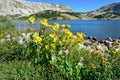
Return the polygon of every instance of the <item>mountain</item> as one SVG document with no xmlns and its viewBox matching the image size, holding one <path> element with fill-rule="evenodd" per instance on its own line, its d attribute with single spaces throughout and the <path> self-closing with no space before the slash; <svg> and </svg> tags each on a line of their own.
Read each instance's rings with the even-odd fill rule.
<svg viewBox="0 0 120 80">
<path fill-rule="evenodd" d="M 118 3 L 113 3 L 102 7 L 99 9 L 93 11 L 87 12 L 62 12 L 49 10 L 41 12 L 36 13 L 31 16 L 33 16 L 37 18 L 37 17 L 40 18 L 44 18 L 57 20 L 61 19 L 59 20 L 76 20 L 80 19 L 85 20 L 94 20 L 98 19 L 103 20 L 120 20 L 120 2 L 116 2 Z"/>
<path fill-rule="evenodd" d="M 69 7 L 62 5 L 55 4 L 51 4 L 40 2 L 31 2 L 23 0 L 0 0 L 0 15 L 4 15 L 5 16 L 7 15 L 11 17 L 17 18 L 19 16 L 33 15 L 33 16 L 41 18 L 45 18 L 59 20 L 57 19 L 64 20 L 74 20 L 78 19 L 89 20 L 93 19 L 97 20 L 95 19 L 108 20 L 120 20 L 120 2 L 113 3 L 102 7 L 99 9 L 93 11 L 85 12 L 73 12 Z M 23 18 L 19 18 L 21 19 L 25 18 L 24 16 Z"/>
<path fill-rule="evenodd" d="M 120 2 L 116 2 L 118 3 L 113 3 L 100 8 L 100 9 L 95 10 L 90 12 L 86 12 L 85 15 L 88 17 L 90 17 L 94 19 L 102 19 L 115 20 L 119 20 L 120 18 Z"/>
<path fill-rule="evenodd" d="M 0 15 L 20 15 L 24 16 L 24 15 L 37 13 L 45 10 L 51 10 L 63 12 L 71 12 L 73 11 L 69 8 L 63 5 L 53 4 L 44 3 L 40 2 L 31 2 L 23 0 L 0 0 Z"/>
</svg>

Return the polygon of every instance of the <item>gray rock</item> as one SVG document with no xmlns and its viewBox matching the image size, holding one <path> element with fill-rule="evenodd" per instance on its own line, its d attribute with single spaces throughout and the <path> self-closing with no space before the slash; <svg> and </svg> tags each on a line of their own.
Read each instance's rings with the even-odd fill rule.
<svg viewBox="0 0 120 80">
<path fill-rule="evenodd" d="M 113 41 L 111 37 L 109 37 L 105 40 L 112 41 Z"/>
<path fill-rule="evenodd" d="M 93 37 L 92 36 L 88 36 L 87 39 L 93 39 Z"/>
<path fill-rule="evenodd" d="M 93 40 L 97 41 L 99 40 L 95 37 L 93 37 Z"/>
<path fill-rule="evenodd" d="M 92 42 L 89 40 L 85 40 L 84 46 L 85 44 L 85 46 L 92 45 Z"/>
<path fill-rule="evenodd" d="M 71 12 L 73 11 L 69 8 L 63 5 L 53 4 L 44 3 L 40 2 L 30 2 L 23 0 L 0 0 L 0 15 L 14 15 L 18 14 L 24 16 L 28 14 L 30 14 L 28 15 L 36 13 L 46 10 L 51 10 L 63 12 Z"/>
</svg>

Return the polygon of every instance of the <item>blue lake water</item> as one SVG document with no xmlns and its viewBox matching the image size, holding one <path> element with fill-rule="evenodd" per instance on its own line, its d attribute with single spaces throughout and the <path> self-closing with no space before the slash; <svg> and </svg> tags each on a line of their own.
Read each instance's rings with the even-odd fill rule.
<svg viewBox="0 0 120 80">
<path fill-rule="evenodd" d="M 70 30 L 71 31 L 75 34 L 77 32 L 81 32 L 85 34 L 87 35 L 85 36 L 94 36 L 101 40 L 105 39 L 109 37 L 113 38 L 111 39 L 116 39 L 120 38 L 120 20 L 64 20 L 66 21 L 62 20 L 64 21 L 49 21 L 49 23 L 57 22 L 61 24 L 69 24 L 71 25 Z M 24 28 L 28 28 L 30 25 L 25 22 L 27 21 L 22 21 L 18 20 L 20 21 L 14 21 L 15 24 L 17 29 L 19 30 Z M 40 26 L 38 21 L 36 21 L 34 25 L 34 27 L 37 31 L 39 29 L 39 25 Z"/>
</svg>

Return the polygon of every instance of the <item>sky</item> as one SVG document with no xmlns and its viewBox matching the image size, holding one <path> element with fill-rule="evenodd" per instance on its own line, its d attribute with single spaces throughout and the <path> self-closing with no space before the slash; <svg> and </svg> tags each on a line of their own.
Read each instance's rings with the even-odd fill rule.
<svg viewBox="0 0 120 80">
<path fill-rule="evenodd" d="M 120 2 L 120 0 L 29 0 L 27 1 L 38 2 L 45 2 L 53 4 L 62 4 L 71 8 L 73 11 L 78 12 L 85 12 L 94 10 L 98 9 L 103 6 L 113 3 L 118 2 Z"/>
</svg>

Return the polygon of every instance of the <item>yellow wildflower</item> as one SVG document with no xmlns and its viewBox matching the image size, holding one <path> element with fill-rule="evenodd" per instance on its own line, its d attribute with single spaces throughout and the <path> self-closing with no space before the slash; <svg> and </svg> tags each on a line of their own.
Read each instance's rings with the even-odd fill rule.
<svg viewBox="0 0 120 80">
<path fill-rule="evenodd" d="M 56 36 L 53 40 L 53 42 L 57 42 L 58 40 L 58 38 Z"/>
<path fill-rule="evenodd" d="M 85 42 L 84 41 L 84 40 L 78 40 L 78 45 Z"/>
<path fill-rule="evenodd" d="M 54 34 L 49 34 L 50 37 L 53 38 L 57 35 Z"/>
<path fill-rule="evenodd" d="M 62 42 L 63 43 L 65 43 L 67 41 L 63 39 Z"/>
<path fill-rule="evenodd" d="M 50 28 L 54 31 L 58 31 L 58 30 L 60 26 L 60 24 L 56 23 L 53 24 L 55 25 L 49 25 Z"/>
<path fill-rule="evenodd" d="M 58 44 L 61 45 L 62 45 L 62 41 L 59 41 Z"/>
<path fill-rule="evenodd" d="M 54 27 L 53 25 L 54 28 L 52 28 L 56 31 L 59 29 L 60 25 L 58 23 L 54 23 Z"/>
<path fill-rule="evenodd" d="M 32 16 L 29 18 L 29 22 L 33 24 L 34 24 L 35 20 L 36 19 Z"/>
<path fill-rule="evenodd" d="M 45 27 L 49 26 L 48 21 L 47 19 L 44 19 L 40 21 L 40 24 Z"/>
<path fill-rule="evenodd" d="M 107 58 L 103 57 L 102 56 L 102 61 L 107 61 Z"/>
<path fill-rule="evenodd" d="M 34 42 L 37 43 L 42 41 L 42 38 L 38 36 L 35 36 L 34 38 Z"/>
<path fill-rule="evenodd" d="M 85 36 L 83 33 L 77 32 L 77 37 L 83 39 Z"/>
<path fill-rule="evenodd" d="M 57 38 L 56 34 L 49 34 L 50 37 L 53 38 L 53 42 L 57 42 L 58 40 L 58 36 Z"/>
<path fill-rule="evenodd" d="M 96 67 L 92 62 L 91 66 L 94 70 Z"/>
<path fill-rule="evenodd" d="M 54 27 L 55 25 L 56 29 L 59 29 L 60 25 L 61 24 L 55 23 L 54 22 Z"/>
<path fill-rule="evenodd" d="M 73 40 L 73 41 L 77 39 L 77 37 L 73 35 L 69 36 L 69 39 Z"/>
<path fill-rule="evenodd" d="M 71 32 L 67 29 L 62 29 L 61 31 L 62 35 L 66 35 L 69 36 L 73 35 L 72 32 Z"/>
<path fill-rule="evenodd" d="M 106 64 L 109 65 L 111 63 L 107 61 L 102 61 Z"/>
<path fill-rule="evenodd" d="M 111 63 L 109 62 L 108 62 L 107 58 L 103 57 L 102 58 L 103 63 L 107 64 L 108 65 Z"/>
<path fill-rule="evenodd" d="M 54 31 L 56 31 L 56 28 L 53 26 L 50 28 Z"/>
<path fill-rule="evenodd" d="M 72 26 L 69 24 L 65 25 L 69 28 Z"/>
<path fill-rule="evenodd" d="M 55 44 L 51 44 L 51 46 L 54 50 L 55 47 Z"/>
<path fill-rule="evenodd" d="M 33 36 L 33 41 L 36 43 L 38 43 L 42 41 L 42 38 L 40 36 L 39 37 L 37 33 L 34 33 Z"/>
<path fill-rule="evenodd" d="M 49 45 L 45 45 L 45 48 L 48 49 L 49 47 Z"/>
<path fill-rule="evenodd" d="M 67 26 L 64 24 L 60 25 L 64 28 Z"/>
</svg>

